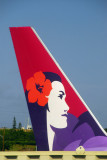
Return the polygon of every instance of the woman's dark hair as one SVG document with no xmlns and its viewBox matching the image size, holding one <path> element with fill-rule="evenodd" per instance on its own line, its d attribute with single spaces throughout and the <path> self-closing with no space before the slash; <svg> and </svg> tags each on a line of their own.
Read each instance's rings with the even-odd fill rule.
<svg viewBox="0 0 107 160">
<path fill-rule="evenodd" d="M 29 103 L 28 100 L 28 93 L 26 90 L 25 94 L 27 102 L 30 115 L 33 128 L 34 134 L 36 138 L 35 141 L 36 139 L 37 150 L 40 151 L 48 151 L 49 149 L 48 143 L 47 130 L 47 125 L 46 112 L 48 108 L 48 104 L 47 104 L 43 107 L 44 106 L 39 106 L 37 102 L 35 103 Z M 51 72 L 43 72 L 43 73 L 45 76 L 47 80 L 48 78 L 51 82 L 56 81 L 62 82 L 61 81 L 61 79 L 59 75 L 55 73 Z"/>
<path fill-rule="evenodd" d="M 46 78 L 47 80 L 48 78 L 51 82 L 56 81 L 62 82 L 61 81 L 61 79 L 59 75 L 55 73 L 51 72 L 43 72 Z"/>
</svg>

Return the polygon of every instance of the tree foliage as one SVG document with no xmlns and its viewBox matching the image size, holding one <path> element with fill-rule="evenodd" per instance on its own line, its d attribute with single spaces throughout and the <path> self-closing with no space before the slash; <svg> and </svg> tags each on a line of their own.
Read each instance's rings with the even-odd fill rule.
<svg viewBox="0 0 107 160">
<path fill-rule="evenodd" d="M 22 127 L 21 121 L 18 126 L 18 129 L 21 129 Z"/>
<path fill-rule="evenodd" d="M 16 129 L 16 118 L 14 116 L 13 121 L 13 127 L 11 128 Z"/>
<path fill-rule="evenodd" d="M 33 130 L 32 130 L 28 132 L 23 131 L 25 130 L 17 129 L 5 129 L 4 143 L 4 150 L 9 150 L 14 144 L 27 145 L 34 145 L 36 146 L 34 135 Z M 3 148 L 3 139 L 4 138 L 0 137 L 0 150 L 2 150 Z M 3 129 L 0 130 L 0 135 L 4 136 L 3 135 Z"/>
</svg>

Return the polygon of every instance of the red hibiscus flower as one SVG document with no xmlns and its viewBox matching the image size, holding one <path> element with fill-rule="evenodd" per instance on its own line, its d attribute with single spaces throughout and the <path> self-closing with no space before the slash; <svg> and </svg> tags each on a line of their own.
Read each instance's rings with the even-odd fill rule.
<svg viewBox="0 0 107 160">
<path fill-rule="evenodd" d="M 34 77 L 31 77 L 31 78 L 27 80 L 27 83 L 26 88 L 28 92 L 28 99 L 29 103 L 33 103 L 37 102 L 39 104 L 37 105 L 44 106 L 46 105 L 48 101 L 48 97 L 46 96 L 49 96 L 51 89 L 52 89 L 51 82 L 48 78 L 47 80 L 45 76 L 40 70 L 40 72 L 36 72 L 34 75 Z"/>
</svg>

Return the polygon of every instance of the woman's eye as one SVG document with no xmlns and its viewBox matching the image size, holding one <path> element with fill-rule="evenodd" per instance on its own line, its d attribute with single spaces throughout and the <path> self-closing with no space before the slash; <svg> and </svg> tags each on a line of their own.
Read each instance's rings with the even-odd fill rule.
<svg viewBox="0 0 107 160">
<path fill-rule="evenodd" d="M 60 97 L 61 100 L 63 97 L 63 95 L 61 95 L 57 96 Z"/>
</svg>

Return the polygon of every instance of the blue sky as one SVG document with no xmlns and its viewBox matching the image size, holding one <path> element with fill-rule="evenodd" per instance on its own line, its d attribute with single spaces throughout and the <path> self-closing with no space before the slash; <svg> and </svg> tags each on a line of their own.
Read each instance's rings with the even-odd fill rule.
<svg viewBox="0 0 107 160">
<path fill-rule="evenodd" d="M 52 0 L 38 0 L 22 0 L 9 0 L 0 0 L 0 127 L 11 127 L 12 125 L 13 118 L 15 115 L 17 123 L 22 122 L 23 126 L 25 126 L 28 116 L 29 116 L 26 103 L 22 85 L 18 67 L 15 55 L 11 38 L 9 31 L 9 27 L 18 26 L 32 26 L 37 32 L 41 38 L 52 54 L 64 71 L 75 87 L 99 121 L 103 127 L 107 127 L 107 1 L 105 0 Z"/>
</svg>

